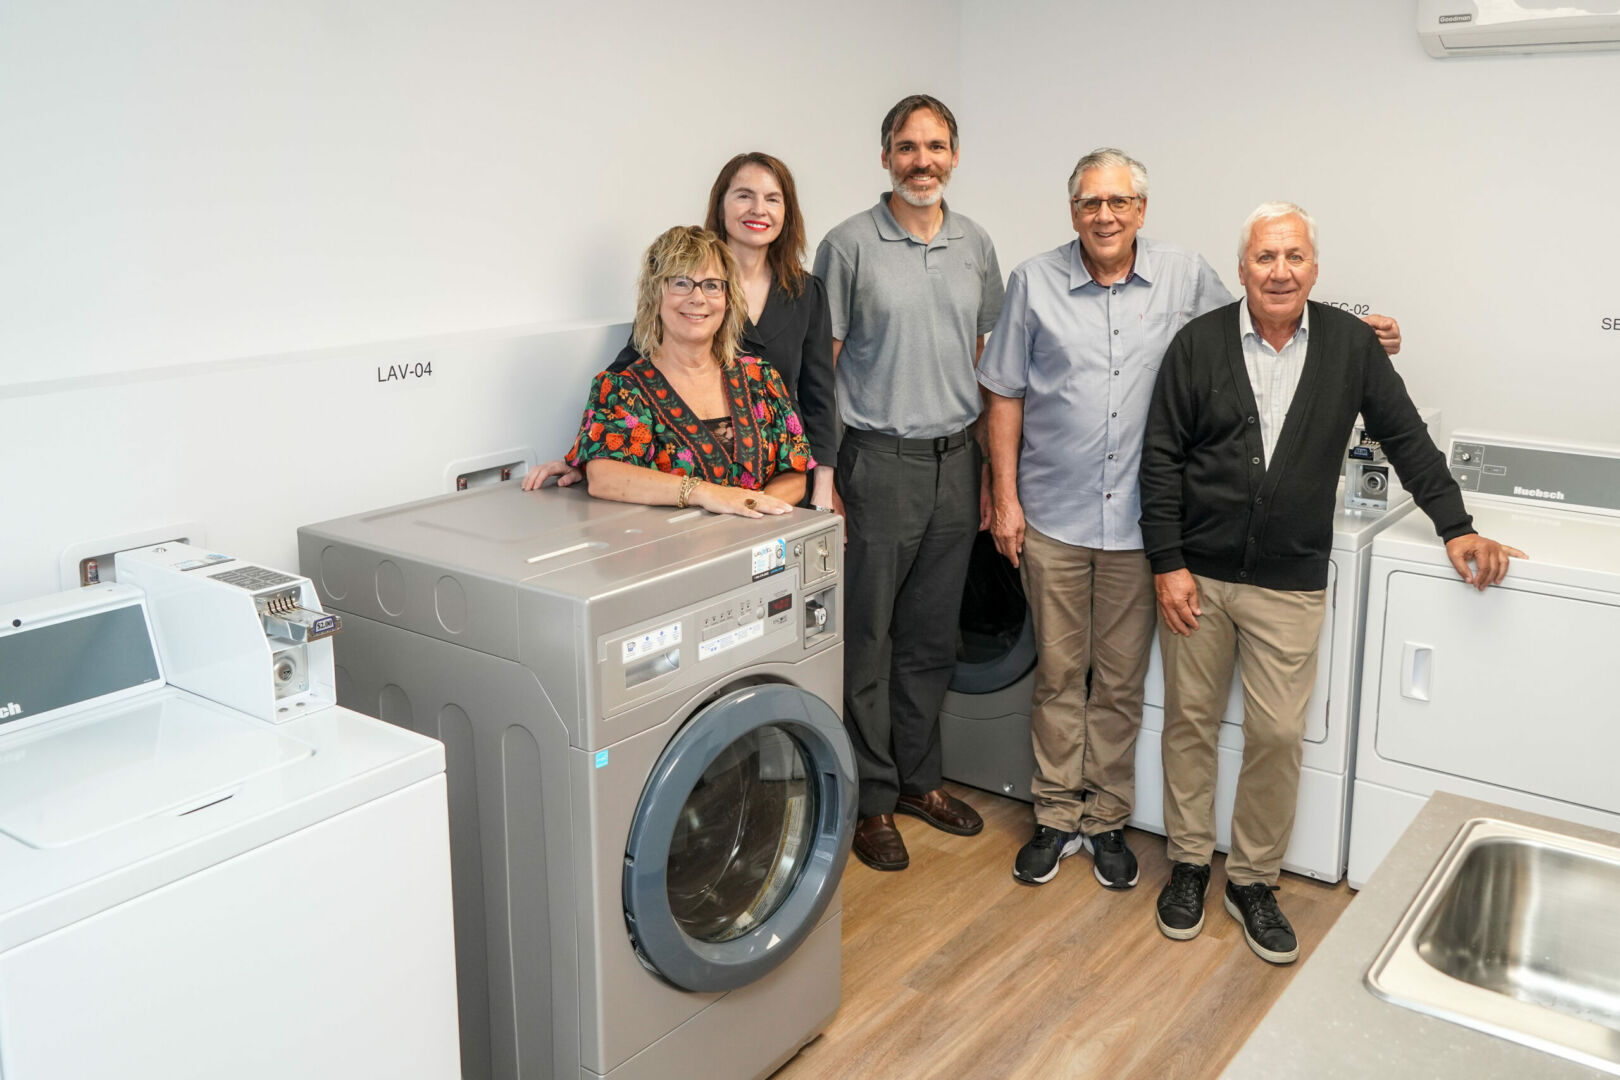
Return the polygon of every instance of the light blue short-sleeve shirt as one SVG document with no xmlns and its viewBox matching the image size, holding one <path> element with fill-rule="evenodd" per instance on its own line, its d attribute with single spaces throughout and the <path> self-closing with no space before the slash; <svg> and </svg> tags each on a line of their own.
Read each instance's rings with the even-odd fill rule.
<svg viewBox="0 0 1620 1080">
<path fill-rule="evenodd" d="M 1173 336 L 1189 321 L 1234 299 L 1202 256 L 1138 235 L 1133 269 L 1125 280 L 1108 286 L 1097 284 L 1083 263 L 1079 239 L 1027 260 L 1012 271 L 1001 315 L 979 364 L 978 381 L 994 394 L 1023 400 L 1023 429 L 1018 471 L 1018 493 L 1028 524 L 1042 533 L 1069 545 L 1108 550 L 1142 549 L 1138 471 L 1147 411 L 1160 364 Z"/>
<path fill-rule="evenodd" d="M 961 431 L 977 419 L 982 403 L 974 372 L 976 339 L 996 325 L 1005 289 L 993 244 L 982 227 L 946 207 L 940 231 L 927 243 L 903 229 L 890 212 L 886 193 L 873 208 L 849 218 L 828 233 L 816 253 L 815 273 L 826 285 L 834 338 L 843 342 L 836 366 L 837 392 L 843 421 L 852 428 L 909 438 L 932 438 Z"/>
</svg>

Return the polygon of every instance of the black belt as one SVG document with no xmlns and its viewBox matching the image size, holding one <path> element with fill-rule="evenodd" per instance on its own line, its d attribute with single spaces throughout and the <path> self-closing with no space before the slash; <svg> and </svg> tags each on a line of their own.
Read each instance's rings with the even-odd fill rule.
<svg viewBox="0 0 1620 1080">
<path fill-rule="evenodd" d="M 947 452 L 967 445 L 970 435 L 964 430 L 948 435 L 930 438 L 906 438 L 859 429 L 845 427 L 844 440 L 862 448 L 877 450 L 897 454 L 929 454 L 942 455 Z"/>
</svg>

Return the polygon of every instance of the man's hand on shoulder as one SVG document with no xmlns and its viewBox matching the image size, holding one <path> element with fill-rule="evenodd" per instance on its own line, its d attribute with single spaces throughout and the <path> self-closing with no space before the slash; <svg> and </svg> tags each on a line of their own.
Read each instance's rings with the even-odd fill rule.
<svg viewBox="0 0 1620 1080">
<path fill-rule="evenodd" d="M 1509 570 L 1509 557 L 1527 558 L 1526 553 L 1516 548 L 1502 544 L 1479 535 L 1470 533 L 1452 539 L 1445 544 L 1448 558 L 1461 578 L 1481 591 L 1502 581 Z"/>
<path fill-rule="evenodd" d="M 1202 615 L 1196 582 L 1190 571 L 1184 568 L 1155 576 L 1154 584 L 1160 613 L 1169 631 L 1179 636 L 1188 636 L 1198 629 L 1197 616 Z"/>
<path fill-rule="evenodd" d="M 1363 321 L 1373 329 L 1381 346 L 1388 355 L 1392 356 L 1399 353 L 1402 341 L 1399 325 L 1393 317 L 1377 314 L 1371 314 L 1363 317 Z"/>
</svg>

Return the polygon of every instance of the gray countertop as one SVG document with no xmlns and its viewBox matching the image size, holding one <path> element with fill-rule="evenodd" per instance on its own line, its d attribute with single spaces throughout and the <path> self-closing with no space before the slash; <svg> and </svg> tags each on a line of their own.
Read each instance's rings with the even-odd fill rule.
<svg viewBox="0 0 1620 1080">
<path fill-rule="evenodd" d="M 1620 835 L 1476 800 L 1438 792 L 1358 894 L 1223 1073 L 1223 1078 L 1263 1080 L 1290 1077 L 1414 1080 L 1505 1078 L 1599 1078 L 1607 1074 L 1553 1055 L 1383 1001 L 1367 990 L 1362 977 L 1463 823 L 1474 817 L 1495 818 L 1618 846 Z"/>
</svg>

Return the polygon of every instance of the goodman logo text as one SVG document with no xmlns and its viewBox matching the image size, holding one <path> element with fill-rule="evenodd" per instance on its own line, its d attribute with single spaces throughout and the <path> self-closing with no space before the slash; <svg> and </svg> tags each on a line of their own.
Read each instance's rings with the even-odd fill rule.
<svg viewBox="0 0 1620 1080">
<path fill-rule="evenodd" d="M 1437 19 L 1440 25 L 1463 23 L 1471 22 L 1473 17 L 1471 13 L 1460 14 L 1442 15 Z"/>
<path fill-rule="evenodd" d="M 1522 496 L 1559 501 L 1565 501 L 1566 497 L 1563 491 L 1550 491 L 1537 488 L 1527 488 L 1514 484 L 1513 494 Z"/>
<path fill-rule="evenodd" d="M 24 710 L 22 706 L 16 703 L 13 702 L 0 705 L 0 719 L 5 719 L 20 715 Z"/>
</svg>

